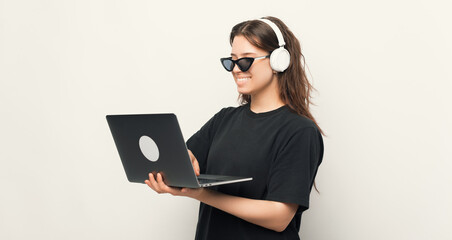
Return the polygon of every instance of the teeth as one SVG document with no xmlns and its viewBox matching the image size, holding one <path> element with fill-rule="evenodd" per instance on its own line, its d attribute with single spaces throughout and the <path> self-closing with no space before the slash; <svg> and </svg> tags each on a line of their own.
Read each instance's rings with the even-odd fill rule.
<svg viewBox="0 0 452 240">
<path fill-rule="evenodd" d="M 250 80 L 249 76 L 248 78 L 237 78 L 238 81 L 241 82 L 245 81 Z"/>
</svg>

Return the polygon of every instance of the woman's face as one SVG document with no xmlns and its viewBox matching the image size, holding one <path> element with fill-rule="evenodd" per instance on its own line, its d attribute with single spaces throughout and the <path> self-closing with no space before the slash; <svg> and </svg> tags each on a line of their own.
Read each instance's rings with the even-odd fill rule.
<svg viewBox="0 0 452 240">
<path fill-rule="evenodd" d="M 239 93 L 249 95 L 255 95 L 265 91 L 271 86 L 273 75 L 274 77 L 273 71 L 271 68 L 269 58 L 265 58 L 261 59 L 256 59 L 251 66 L 246 72 L 242 72 L 236 64 L 232 72 L 233 77 L 237 85 L 237 89 Z M 261 49 L 254 46 L 243 36 L 239 35 L 234 38 L 232 45 L 231 56 L 233 60 L 245 57 L 252 57 L 252 58 L 265 56 L 270 54 L 266 51 Z"/>
</svg>

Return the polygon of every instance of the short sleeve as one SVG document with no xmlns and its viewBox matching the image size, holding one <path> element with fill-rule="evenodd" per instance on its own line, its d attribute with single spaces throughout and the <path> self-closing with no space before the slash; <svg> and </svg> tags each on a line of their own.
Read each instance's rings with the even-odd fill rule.
<svg viewBox="0 0 452 240">
<path fill-rule="evenodd" d="M 225 112 L 226 108 L 224 108 L 217 113 L 208 121 L 202 126 L 200 130 L 199 130 L 187 140 L 186 144 L 188 149 L 192 151 L 198 162 L 200 166 L 201 173 L 205 173 L 207 158 L 213 138 L 218 127 Z"/>
<path fill-rule="evenodd" d="M 309 208 L 309 201 L 311 189 L 319 166 L 323 157 L 323 142 L 322 137 L 317 128 L 312 127 L 308 127 L 299 130 L 293 134 L 279 152 L 272 164 L 269 175 L 267 186 L 267 192 L 266 199 L 268 200 L 289 203 L 295 203 L 301 206 L 301 209 L 305 210 Z"/>
</svg>

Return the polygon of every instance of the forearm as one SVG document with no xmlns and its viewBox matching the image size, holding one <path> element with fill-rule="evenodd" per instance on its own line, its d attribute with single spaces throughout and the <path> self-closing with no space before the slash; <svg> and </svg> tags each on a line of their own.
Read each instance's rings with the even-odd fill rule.
<svg viewBox="0 0 452 240">
<path fill-rule="evenodd" d="M 276 231 L 280 232 L 284 230 L 293 217 L 296 211 L 298 205 L 294 204 L 289 204 L 271 201 L 250 199 L 246 198 L 229 195 L 207 189 L 204 190 L 196 199 L 204 203 L 221 210 L 254 224 Z"/>
<path fill-rule="evenodd" d="M 196 199 L 204 203 L 233 215 L 254 224 L 279 232 L 283 231 L 291 221 L 299 205 L 291 203 L 284 203 L 273 201 L 251 199 L 229 195 L 218 192 L 205 188 L 198 188 L 194 189 L 186 188 L 175 188 L 167 186 L 164 182 L 160 173 L 157 174 L 157 181 L 151 172 L 148 179 L 144 182 L 151 188 L 158 193 L 169 193 L 176 196 L 185 196 Z"/>
</svg>

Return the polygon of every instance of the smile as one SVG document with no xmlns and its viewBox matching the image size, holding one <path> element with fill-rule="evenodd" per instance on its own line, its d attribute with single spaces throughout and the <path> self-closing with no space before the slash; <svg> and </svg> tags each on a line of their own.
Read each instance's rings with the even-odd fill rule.
<svg viewBox="0 0 452 240">
<path fill-rule="evenodd" d="M 251 79 L 250 77 L 245 77 L 247 78 L 237 78 L 237 81 L 240 82 L 247 81 Z"/>
</svg>

